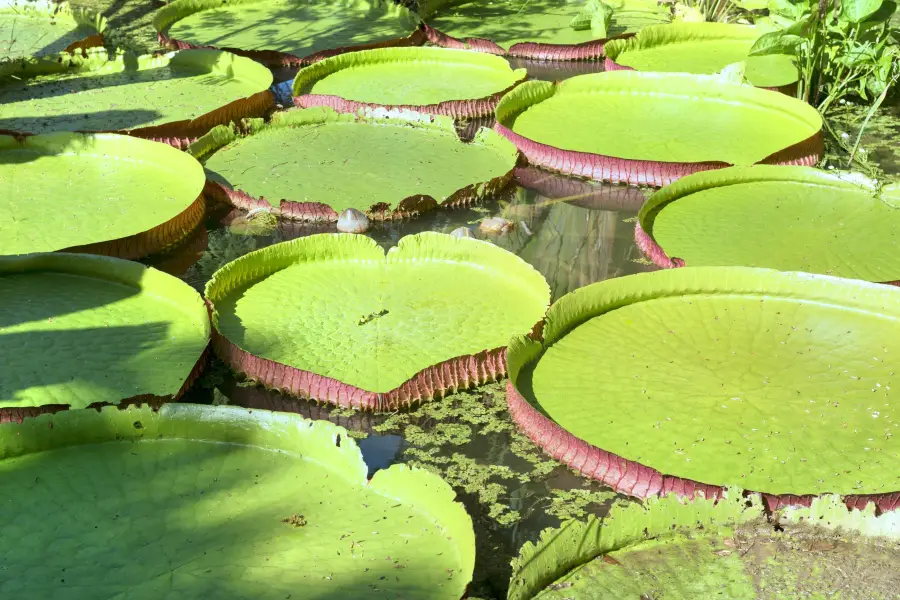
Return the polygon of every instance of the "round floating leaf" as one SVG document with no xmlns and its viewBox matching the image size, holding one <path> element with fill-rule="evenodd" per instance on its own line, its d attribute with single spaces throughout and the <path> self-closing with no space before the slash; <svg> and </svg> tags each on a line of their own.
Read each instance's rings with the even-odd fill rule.
<svg viewBox="0 0 900 600">
<path fill-rule="evenodd" d="M 401 45 L 419 45 L 425 40 L 417 29 L 419 18 L 405 7 L 388 0 L 240 0 L 175 0 L 157 12 L 153 22 L 162 40 L 177 48 L 214 47 L 238 52 L 274 66 L 305 64 L 329 56 L 353 50 Z"/>
<path fill-rule="evenodd" d="M 490 115 L 502 95 L 521 82 L 527 77 L 524 69 L 513 70 L 505 60 L 495 56 L 438 48 L 389 48 L 347 54 L 326 59 L 300 70 L 294 79 L 293 90 L 295 104 L 300 107 L 328 106 L 342 112 L 355 112 L 362 108 L 398 108 L 427 113 L 447 115 L 458 118 Z"/>
<path fill-rule="evenodd" d="M 436 0 L 431 2 L 422 2 L 420 12 L 427 23 L 426 30 L 430 42 L 447 47 L 546 60 L 576 60 L 595 59 L 602 56 L 606 38 L 628 32 L 636 31 L 647 25 L 665 23 L 672 18 L 667 7 L 653 0 L 621 0 L 577 2 L 561 2 L 557 0 L 504 0 L 492 2 L 476 1 Z M 611 24 L 606 32 L 590 27 L 593 15 L 612 8 Z M 579 26 L 581 16 L 586 19 L 585 26 Z"/>
<path fill-rule="evenodd" d="M 176 278 L 137 263 L 101 256 L 58 253 L 0 258 L 0 365 L 0 411 L 47 405 L 69 405 L 78 409 L 97 403 L 117 403 L 126 399 L 170 398 L 180 394 L 209 342 L 210 326 L 207 311 L 198 293 Z"/>
<path fill-rule="evenodd" d="M 261 120 L 245 121 L 246 136 L 221 126 L 196 142 L 190 151 L 204 162 L 208 178 L 228 201 L 242 208 L 272 208 L 289 219 L 334 221 L 342 210 L 352 208 L 367 212 L 370 218 L 385 219 L 414 215 L 439 205 L 450 206 L 465 205 L 501 190 L 510 180 L 519 155 L 514 145 L 491 129 L 481 129 L 470 144 L 460 141 L 451 118 L 408 113 L 403 115 L 367 115 L 339 114 L 325 107 L 276 113 L 268 125 Z"/>
<path fill-rule="evenodd" d="M 820 170 L 801 167 L 754 166 L 732 168 L 689 176 L 653 195 L 641 209 L 636 234 L 640 246 L 658 265 L 666 267 L 678 264 L 693 266 L 756 266 L 792 271 L 805 271 L 873 281 L 888 282 L 900 279 L 900 209 L 886 202 L 872 185 L 862 181 L 850 181 Z"/>
<path fill-rule="evenodd" d="M 67 411 L 0 425 L 1 493 L 17 501 L 3 503 L 4 533 L 0 540 L 0 559 L 4 563 L 3 591 L 9 598 L 110 598 L 125 593 L 132 598 L 250 598 L 262 600 L 308 597 L 459 599 L 472 576 L 475 549 L 471 520 L 449 486 L 435 474 L 398 465 L 380 471 L 368 482 L 362 454 L 345 429 L 324 421 L 310 421 L 292 414 L 218 406 L 166 404 L 157 412 L 142 408 Z"/>
<path fill-rule="evenodd" d="M 700 23 L 679 23 L 649 27 L 641 31 L 634 38 L 612 41 L 606 46 L 607 70 L 625 67 L 641 71 L 672 72 L 683 72 L 697 74 L 717 74 L 730 64 L 746 62 L 744 76 L 753 86 L 769 88 L 784 88 L 796 82 L 799 76 L 791 56 L 777 54 L 762 56 L 748 56 L 749 51 L 759 37 L 765 32 L 754 27 L 734 24 L 704 22 Z"/>
<path fill-rule="evenodd" d="M 248 254 L 220 269 L 206 286 L 206 296 L 214 308 L 212 321 L 219 334 L 214 342 L 217 353 L 235 369 L 268 386 L 306 397 L 354 407 L 386 409 L 441 396 L 447 391 L 495 379 L 505 373 L 505 346 L 512 334 L 529 332 L 542 316 L 550 299 L 548 285 L 538 273 L 516 256 L 486 242 L 434 233 L 403 237 L 398 246 L 386 253 L 368 237 L 345 234 L 322 234 L 294 240 Z"/>
<path fill-rule="evenodd" d="M 106 26 L 106 19 L 100 15 L 83 9 L 72 10 L 68 3 L 45 0 L 0 0 L 0 58 L 10 61 L 29 57 L 55 55 L 61 52 L 70 52 L 103 45 L 102 33 Z"/>
<path fill-rule="evenodd" d="M 201 194 L 204 184 L 203 169 L 194 158 L 167 145 L 132 137 L 113 134 L 54 133 L 20 138 L 0 134 L 0 181 L 7 182 L 0 203 L 0 256 L 69 249 L 136 259 L 157 252 L 187 237 L 203 218 L 205 207 Z"/>
<path fill-rule="evenodd" d="M 821 118 L 816 110 L 800 100 L 752 87 L 725 82 L 715 77 L 684 74 L 620 71 L 575 77 L 559 83 L 529 81 L 507 94 L 497 106 L 497 130 L 515 142 L 531 163 L 553 170 L 600 180 L 661 186 L 696 171 L 761 162 L 815 165 L 822 151 Z"/>
<path fill-rule="evenodd" d="M 895 515 L 875 516 L 873 509 L 848 511 L 834 496 L 815 500 L 811 508 L 789 508 L 792 519 L 785 519 L 783 511 L 776 512 L 771 521 L 765 518 L 759 497 L 731 493 L 715 501 L 699 498 L 685 505 L 673 497 L 649 500 L 644 504 L 615 505 L 604 520 L 568 521 L 559 528 L 544 531 L 536 545 L 527 543 L 514 563 L 509 600 L 535 598 L 580 600 L 658 598 L 662 600 L 690 600 L 720 596 L 738 600 L 773 600 L 821 597 L 841 587 L 852 589 L 854 597 L 888 600 L 900 581 L 892 565 L 900 556 L 900 543 L 877 535 L 897 523 Z M 824 504 L 844 515 L 828 522 L 820 519 Z"/>
<path fill-rule="evenodd" d="M 519 336 L 510 342 L 508 400 L 513 417 L 526 432 L 556 458 L 628 494 L 643 497 L 699 487 L 713 494 L 718 486 L 733 484 L 774 495 L 841 494 L 879 499 L 899 490 L 900 424 L 895 413 L 894 354 L 900 351 L 900 294 L 890 286 L 822 276 L 738 267 L 700 267 L 668 270 L 615 279 L 576 290 L 558 301 L 548 312 L 541 341 Z"/>
<path fill-rule="evenodd" d="M 212 127 L 245 117 L 261 116 L 274 104 L 268 89 L 272 82 L 272 72 L 252 60 L 213 50 L 194 50 L 155 56 L 136 57 L 121 54 L 110 61 L 105 51 L 99 50 L 85 57 L 73 56 L 0 66 L 0 103 L 4 104 L 0 118 L 0 129 L 38 133 L 61 131 L 120 131 L 146 138 L 195 138 L 204 134 Z"/>
</svg>

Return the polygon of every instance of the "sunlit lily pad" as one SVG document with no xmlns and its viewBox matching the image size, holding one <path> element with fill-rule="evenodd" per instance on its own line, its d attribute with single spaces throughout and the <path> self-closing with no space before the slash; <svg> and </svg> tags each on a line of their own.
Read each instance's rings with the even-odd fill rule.
<svg viewBox="0 0 900 600">
<path fill-rule="evenodd" d="M 406 109 L 424 113 L 447 115 L 456 118 L 490 116 L 502 95 L 526 79 L 525 69 L 513 70 L 505 60 L 496 56 L 439 48 L 390 48 L 351 53 L 323 60 L 299 71 L 293 82 L 294 104 L 299 107 L 327 106 L 342 112 L 356 112 L 362 108 L 383 108 Z"/>
<path fill-rule="evenodd" d="M 209 340 L 210 328 L 207 312 L 199 294 L 180 280 L 137 263 L 107 257 L 78 254 L 55 253 L 15 257 L 0 257 L 0 359 L 0 412 L 49 405 L 68 405 L 78 409 L 97 403 L 118 403 L 124 400 L 164 400 L 179 396 L 191 378 Z"/>
<path fill-rule="evenodd" d="M 48 0 L 0 0 L 0 61 L 51 55 L 55 55 L 61 52 L 73 52 L 103 45 L 102 34 L 106 27 L 106 19 L 100 15 L 83 9 L 72 9 L 67 2 L 55 2 Z"/>
<path fill-rule="evenodd" d="M 398 245 L 387 253 L 368 237 L 345 234 L 321 234 L 282 243 L 243 256 L 218 270 L 206 287 L 206 297 L 213 307 L 214 349 L 228 365 L 265 385 L 304 397 L 360 408 L 388 409 L 441 396 L 446 392 L 492 380 L 505 373 L 504 356 L 507 342 L 514 333 L 527 333 L 540 320 L 549 301 L 549 289 L 542 276 L 519 258 L 487 242 L 432 233 L 403 237 Z"/>
<path fill-rule="evenodd" d="M 900 438 L 893 356 L 900 351 L 900 293 L 890 286 L 824 276 L 740 267 L 698 267 L 660 271 L 609 280 L 568 293 L 549 310 L 541 340 L 520 336 L 511 341 L 507 357 L 509 368 L 508 402 L 515 422 L 552 456 L 624 493 L 642 497 L 695 488 L 712 491 L 723 485 L 737 485 L 776 496 L 797 496 L 829 493 L 877 499 L 900 491 Z"/>
<path fill-rule="evenodd" d="M 348 51 L 402 45 L 418 45 L 424 42 L 424 36 L 417 28 L 419 21 L 418 16 L 400 4 L 387 0 L 176 0 L 157 11 L 154 23 L 162 41 L 174 48 L 214 47 L 243 54 L 273 66 L 305 64 Z"/>
<path fill-rule="evenodd" d="M 199 137 L 215 126 L 245 117 L 261 116 L 273 106 L 273 98 L 268 89 L 272 82 L 271 71 L 251 60 L 224 52 L 208 50 L 194 50 L 157 56 L 141 56 L 119 55 L 111 61 L 101 49 L 84 58 L 77 56 L 0 66 L 0 129 L 36 133 L 60 131 L 117 131 L 174 143 Z"/>
<path fill-rule="evenodd" d="M 310 421 L 293 414 L 189 404 L 166 404 L 157 412 L 142 408 L 67 411 L 0 425 L 0 491 L 7 500 L 0 509 L 5 524 L 0 539 L 0 559 L 5 567 L 2 592 L 10 598 L 67 598 L 85 600 L 126 595 L 131 598 L 234 599 L 282 600 L 286 598 L 336 597 L 393 599 L 458 600 L 472 577 L 475 550 L 472 522 L 447 483 L 432 473 L 397 465 L 378 472 L 369 480 L 360 450 L 344 429 L 325 421 Z"/>
<path fill-rule="evenodd" d="M 744 76 L 749 83 L 758 87 L 786 90 L 799 79 L 797 69 L 790 56 L 778 54 L 759 56 L 747 56 L 755 41 L 766 31 L 751 26 L 710 22 L 706 23 L 678 23 L 645 28 L 631 39 L 611 41 L 606 47 L 606 70 L 627 68 L 643 71 L 670 72 L 681 72 L 697 74 L 717 74 L 730 64 L 745 62 Z"/>
<path fill-rule="evenodd" d="M 693 172 L 761 162 L 783 164 L 815 165 L 822 151 L 822 119 L 813 107 L 793 98 L 744 85 L 730 83 L 714 77 L 674 73 L 617 71 L 576 77 L 557 83 L 530 80 L 507 94 L 496 107 L 497 129 L 515 143 L 532 164 L 556 171 L 606 181 L 662 186 Z"/>
<path fill-rule="evenodd" d="M 671 15 L 669 7 L 654 0 L 611 0 L 605 3 L 613 9 L 609 27 L 604 31 L 597 31 L 588 26 L 577 27 L 572 24 L 585 10 L 589 2 L 582 1 L 570 2 L 558 0 L 499 0 L 495 1 L 475 0 L 435 0 L 420 2 L 420 13 L 427 24 L 425 29 L 430 42 L 450 48 L 465 49 L 510 56 L 558 61 L 597 59 L 603 55 L 603 48 L 608 38 L 637 31 L 646 26 L 669 22 Z"/>
<path fill-rule="evenodd" d="M 645 598 L 676 600 L 722 597 L 734 600 L 797 600 L 831 596 L 836 589 L 850 589 L 848 597 L 884 600 L 894 597 L 900 578 L 894 566 L 900 557 L 899 514 L 890 512 L 876 517 L 874 506 L 850 510 L 833 496 L 813 500 L 811 506 L 780 509 L 767 518 L 759 495 L 744 496 L 731 489 L 717 500 L 697 498 L 688 503 L 673 497 L 647 500 L 644 504 L 620 504 L 613 507 L 606 518 L 564 522 L 560 528 L 545 530 L 536 544 L 526 543 L 514 563 L 509 599 L 634 600 Z"/>
<path fill-rule="evenodd" d="M 658 266 L 758 266 L 790 271 L 804 271 L 879 282 L 900 281 L 900 208 L 892 205 L 872 183 L 862 179 L 850 180 L 825 171 L 801 167 L 755 166 L 695 174 L 664 188 L 652 196 L 642 208 L 636 230 L 638 245 Z"/>
<path fill-rule="evenodd" d="M 67 249 L 128 258 L 137 258 L 158 252 L 186 238 L 202 220 L 206 206 L 201 195 L 204 184 L 203 169 L 194 158 L 165 144 L 114 134 L 53 133 L 22 138 L 0 134 L 0 178 L 4 191 L 0 199 L 0 256 Z"/>
<path fill-rule="evenodd" d="M 217 128 L 191 146 L 191 152 L 204 163 L 208 179 L 226 201 L 245 209 L 264 208 L 296 220 L 335 221 L 341 211 L 351 208 L 366 212 L 370 218 L 379 220 L 411 216 L 441 206 L 464 206 L 497 192 L 509 182 L 519 155 L 514 145 L 490 129 L 481 129 L 471 143 L 460 141 L 450 117 L 431 117 L 413 112 L 396 116 L 339 114 L 325 107 L 276 113 L 269 124 L 259 119 L 244 122 L 245 135 L 224 127 Z"/>
</svg>

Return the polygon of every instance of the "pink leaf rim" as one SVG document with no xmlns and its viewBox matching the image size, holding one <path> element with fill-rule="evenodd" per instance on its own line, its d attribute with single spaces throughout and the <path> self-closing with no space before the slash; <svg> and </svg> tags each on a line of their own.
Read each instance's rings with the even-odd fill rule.
<svg viewBox="0 0 900 600">
<path fill-rule="evenodd" d="M 523 79 L 505 89 L 485 97 L 474 99 L 450 100 L 428 105 L 389 105 L 348 100 L 335 95 L 307 94 L 293 97 L 294 105 L 299 108 L 327 107 L 341 113 L 356 113 L 362 111 L 378 109 L 384 109 L 392 111 L 409 111 L 433 115 L 442 115 L 451 117 L 455 119 L 468 119 L 493 115 L 495 109 L 501 98 L 525 80 Z"/>
<path fill-rule="evenodd" d="M 140 407 L 145 404 L 157 411 L 165 403 L 179 401 L 193 385 L 202 374 L 206 367 L 210 353 L 208 344 L 180 388 L 175 394 L 162 396 L 151 394 L 141 394 L 122 399 L 119 403 L 105 402 L 95 402 L 84 408 L 98 411 L 105 406 L 113 405 L 123 410 L 131 406 Z M 0 424 L 12 422 L 21 424 L 25 419 L 39 416 L 43 414 L 52 414 L 67 410 L 72 410 L 68 404 L 48 404 L 35 407 L 6 407 L 0 408 Z"/>
<path fill-rule="evenodd" d="M 163 47 L 175 50 L 200 49 L 212 49 L 226 51 L 255 60 L 270 68 L 289 67 L 302 67 L 330 57 L 350 52 L 393 47 L 411 47 L 423 45 L 426 41 L 426 36 L 423 30 L 417 29 L 408 36 L 377 42 L 341 47 L 319 51 L 306 56 L 299 56 L 294 54 L 272 50 L 247 50 L 230 47 L 219 47 L 212 45 L 197 45 L 170 37 L 167 29 L 157 33 L 158 42 Z"/>
<path fill-rule="evenodd" d="M 664 250 L 655 240 L 655 239 L 642 228 L 639 222 L 635 222 L 635 227 L 634 236 L 635 242 L 639 250 L 646 256 L 657 266 L 664 269 L 671 268 L 678 268 L 686 266 L 685 260 L 677 257 L 669 257 Z M 886 285 L 890 285 L 900 287 L 900 280 L 878 282 Z"/>
<path fill-rule="evenodd" d="M 572 177 L 562 175 L 533 166 L 525 166 L 515 168 L 515 178 L 518 183 L 527 188 L 536 191 L 543 196 L 587 209 L 596 210 L 618 211 L 622 210 L 635 211 L 646 201 L 645 195 L 638 187 L 613 184 L 603 185 Z"/>
<path fill-rule="evenodd" d="M 760 87 L 762 89 L 779 92 L 789 96 L 795 96 L 798 88 L 798 82 L 794 82 L 782 86 L 772 87 Z M 607 56 L 604 62 L 604 71 L 631 71 L 635 70 L 634 68 L 619 64 Z"/>
<path fill-rule="evenodd" d="M 267 388 L 306 400 L 329 403 L 344 408 L 375 411 L 388 411 L 410 407 L 421 402 L 441 398 L 450 393 L 498 380 L 506 374 L 505 347 L 482 351 L 476 354 L 452 358 L 426 368 L 396 388 L 384 393 L 371 392 L 332 378 L 256 356 L 242 349 L 224 336 L 214 326 L 212 337 L 212 346 L 217 356 L 235 371 Z M 212 311 L 214 306 L 207 300 Z"/>
<path fill-rule="evenodd" d="M 664 474 L 657 470 L 603 450 L 575 436 L 541 413 L 518 392 L 511 380 L 507 380 L 506 392 L 507 404 L 510 414 L 520 431 L 552 458 L 579 472 L 583 476 L 597 480 L 611 487 L 614 491 L 641 499 L 673 493 L 680 498 L 692 500 L 699 491 L 708 499 L 719 499 L 725 491 L 724 487 Z M 900 491 L 877 494 L 843 496 L 843 500 L 848 509 L 864 509 L 869 502 L 874 503 L 877 514 L 900 509 Z M 772 511 L 789 506 L 810 506 L 815 495 L 763 494 L 767 508 Z"/>
<path fill-rule="evenodd" d="M 531 164 L 561 173 L 605 182 L 656 187 L 662 187 L 690 174 L 732 166 L 723 162 L 668 162 L 617 158 L 605 155 L 561 149 L 529 139 L 516 133 L 498 121 L 493 128 L 516 145 Z M 808 138 L 763 159 L 762 164 L 813 166 L 817 164 L 824 150 L 824 139 L 821 130 Z"/>
<path fill-rule="evenodd" d="M 634 36 L 634 33 L 628 33 L 613 37 L 589 41 L 579 44 L 554 44 L 535 42 L 522 42 L 514 44 L 507 51 L 496 43 L 484 38 L 470 38 L 460 39 L 444 33 L 424 23 L 423 29 L 428 42 L 444 48 L 468 50 L 502 56 L 559 62 L 568 61 L 596 61 L 603 58 L 605 44 L 612 39 L 626 39 Z"/>
<path fill-rule="evenodd" d="M 196 200 L 177 216 L 144 232 L 131 236 L 95 243 L 67 248 L 60 251 L 69 252 L 95 254 L 133 260 L 163 252 L 181 243 L 190 237 L 202 224 L 206 214 L 206 201 L 202 192 Z"/>
</svg>

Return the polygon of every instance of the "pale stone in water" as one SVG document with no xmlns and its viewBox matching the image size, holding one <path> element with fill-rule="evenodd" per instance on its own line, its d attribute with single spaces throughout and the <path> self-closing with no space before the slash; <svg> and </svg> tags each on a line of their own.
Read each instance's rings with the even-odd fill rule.
<svg viewBox="0 0 900 600">
<path fill-rule="evenodd" d="M 337 225 L 338 231 L 348 233 L 363 233 L 367 231 L 369 227 L 369 220 L 363 212 L 353 208 L 348 208 L 341 212 L 338 218 Z"/>
<path fill-rule="evenodd" d="M 460 227 L 453 230 L 450 234 L 451 236 L 463 238 L 475 238 L 475 236 L 471 229 L 467 227 Z"/>
</svg>

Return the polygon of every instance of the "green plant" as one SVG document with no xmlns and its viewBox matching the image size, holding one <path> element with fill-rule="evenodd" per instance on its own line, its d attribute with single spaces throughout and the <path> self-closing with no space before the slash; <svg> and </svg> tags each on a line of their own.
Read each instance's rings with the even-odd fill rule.
<svg viewBox="0 0 900 600">
<path fill-rule="evenodd" d="M 872 102 L 873 110 L 877 109 L 900 74 L 900 49 L 888 23 L 898 8 L 894 0 L 827 0 L 769 0 L 769 22 L 779 28 L 762 36 L 751 50 L 750 55 L 787 54 L 794 56 L 800 75 L 797 97 L 816 106 L 823 115 L 839 101 L 853 95 Z"/>
</svg>

